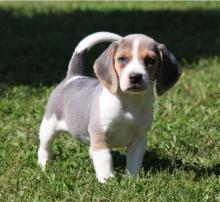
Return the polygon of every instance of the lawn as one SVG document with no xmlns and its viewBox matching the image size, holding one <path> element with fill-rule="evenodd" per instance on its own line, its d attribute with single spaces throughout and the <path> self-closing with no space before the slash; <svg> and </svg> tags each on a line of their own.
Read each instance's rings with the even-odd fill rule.
<svg viewBox="0 0 220 202">
<path fill-rule="evenodd" d="M 220 2 L 148 2 L 114 2 L 110 3 L 102 2 L 76 2 L 48 3 L 0 2 L 0 9 L 0 141 L 0 201 L 128 201 L 185 201 L 220 201 L 220 31 L 219 21 L 220 17 Z M 138 180 L 132 180 L 125 174 L 125 158 L 123 149 L 112 151 L 116 173 L 116 177 L 104 185 L 99 184 L 95 178 L 93 167 L 88 154 L 88 147 L 72 139 L 68 135 L 63 133 L 55 142 L 54 148 L 55 152 L 54 161 L 50 162 L 45 172 L 41 171 L 37 164 L 38 132 L 47 99 L 51 91 L 65 75 L 68 63 L 75 45 L 86 35 L 101 30 L 110 31 L 123 35 L 131 33 L 144 33 L 165 44 L 176 55 L 184 70 L 183 74 L 177 85 L 164 96 L 160 97 L 155 96 L 154 109 L 154 123 L 148 135 L 148 146 L 144 160 L 144 165 Z M 88 56 L 87 73 L 92 74 L 92 63 L 99 53 L 103 50 L 104 46 L 98 46 Z"/>
</svg>

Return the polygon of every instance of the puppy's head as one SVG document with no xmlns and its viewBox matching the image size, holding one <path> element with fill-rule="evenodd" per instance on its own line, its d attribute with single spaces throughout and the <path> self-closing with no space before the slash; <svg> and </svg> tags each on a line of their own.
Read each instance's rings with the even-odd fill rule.
<svg viewBox="0 0 220 202">
<path fill-rule="evenodd" d="M 161 95 L 167 90 L 175 84 L 181 74 L 181 69 L 177 61 L 170 51 L 162 44 L 158 43 L 151 38 L 141 34 L 136 34 L 132 35 L 129 35 L 118 41 L 112 43 L 99 57 L 95 62 L 94 66 L 94 70 L 98 79 L 99 79 L 103 86 L 107 87 L 113 94 L 120 90 L 124 93 L 142 93 L 147 91 L 151 86 L 153 81 L 156 81 L 156 90 L 158 95 Z"/>
</svg>

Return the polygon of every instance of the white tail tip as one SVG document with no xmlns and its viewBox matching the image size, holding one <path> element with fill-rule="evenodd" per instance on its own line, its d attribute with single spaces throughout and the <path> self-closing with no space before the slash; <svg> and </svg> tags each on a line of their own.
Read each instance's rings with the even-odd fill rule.
<svg viewBox="0 0 220 202">
<path fill-rule="evenodd" d="M 95 33 L 90 35 L 86 37 L 79 43 L 75 49 L 75 52 L 78 53 L 82 52 L 91 48 L 95 45 L 99 43 L 106 42 L 110 42 L 118 40 L 120 40 L 122 37 L 116 34 L 109 32 L 97 32 Z"/>
</svg>

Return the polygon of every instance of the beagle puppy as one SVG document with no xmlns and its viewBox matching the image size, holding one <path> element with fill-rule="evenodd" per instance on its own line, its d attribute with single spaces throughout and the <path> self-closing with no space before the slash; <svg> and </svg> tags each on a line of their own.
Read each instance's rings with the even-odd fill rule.
<svg viewBox="0 0 220 202">
<path fill-rule="evenodd" d="M 41 124 L 39 136 L 40 142 L 38 153 L 38 162 L 43 169 L 48 161 L 52 156 L 52 144 L 57 131 L 63 130 L 68 132 L 77 139 L 85 142 L 90 145 L 90 156 L 93 162 L 97 178 L 100 183 L 104 183 L 110 177 L 114 177 L 113 170 L 112 159 L 110 149 L 117 147 L 127 147 L 127 152 L 126 156 L 128 173 L 132 176 L 136 176 L 142 165 L 143 157 L 145 153 L 147 141 L 147 133 L 151 125 L 153 117 L 153 87 L 156 82 L 156 91 L 159 96 L 175 84 L 181 75 L 181 69 L 177 61 L 171 52 L 167 49 L 165 45 L 160 44 L 153 39 L 143 34 L 134 34 L 123 37 L 109 32 L 98 32 L 84 38 L 77 46 L 70 61 L 66 78 L 56 87 L 50 96 L 46 108 L 45 114 Z M 112 42 L 108 48 L 97 58 L 94 64 L 94 71 L 98 79 L 91 78 L 84 76 L 82 60 L 85 53 L 95 45 L 102 42 Z"/>
</svg>

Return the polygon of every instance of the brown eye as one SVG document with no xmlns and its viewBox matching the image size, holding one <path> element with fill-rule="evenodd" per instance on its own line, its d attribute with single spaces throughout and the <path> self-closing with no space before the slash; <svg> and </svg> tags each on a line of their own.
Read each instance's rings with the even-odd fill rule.
<svg viewBox="0 0 220 202">
<path fill-rule="evenodd" d="M 149 57 L 145 57 L 144 62 L 145 66 L 153 65 L 155 63 L 156 59 L 155 57 L 151 57 L 147 56 Z"/>
<path fill-rule="evenodd" d="M 123 56 L 118 58 L 118 62 L 123 65 L 127 64 L 128 60 L 128 58 Z"/>
</svg>

